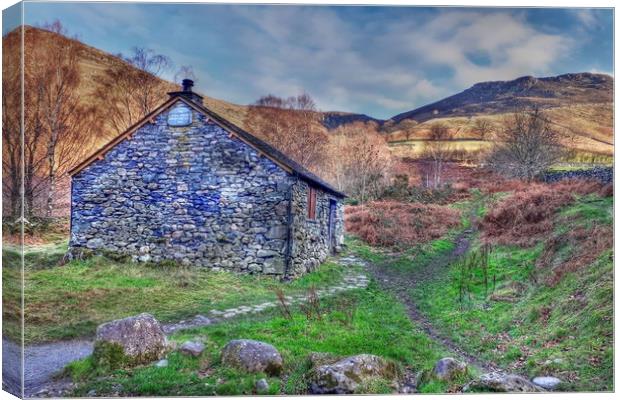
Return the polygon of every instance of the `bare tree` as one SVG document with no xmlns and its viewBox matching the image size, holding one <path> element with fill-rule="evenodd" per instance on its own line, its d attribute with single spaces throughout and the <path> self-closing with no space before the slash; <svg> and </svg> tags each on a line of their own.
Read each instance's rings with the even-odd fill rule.
<svg viewBox="0 0 620 400">
<path fill-rule="evenodd" d="M 479 135 L 481 140 L 486 140 L 488 135 L 492 132 L 494 127 L 492 122 L 486 118 L 477 118 L 474 122 L 474 131 Z"/>
<path fill-rule="evenodd" d="M 43 95 L 42 110 L 41 116 L 46 135 L 46 160 L 47 178 L 45 215 L 51 218 L 54 208 L 54 201 L 57 179 L 63 176 L 69 167 L 77 162 L 85 153 L 85 149 L 89 148 L 88 144 L 93 142 L 91 133 L 95 122 L 93 109 L 82 105 L 78 91 L 80 84 L 80 72 L 78 63 L 79 49 L 75 40 L 51 41 L 45 48 L 37 49 L 36 55 L 37 59 L 31 61 L 37 64 L 37 69 L 34 84 Z M 46 27 L 50 31 L 60 35 L 67 34 L 60 22 L 56 22 Z"/>
<path fill-rule="evenodd" d="M 453 147 L 450 141 L 453 137 L 448 126 L 440 122 L 435 122 L 430 128 L 429 139 L 426 141 L 423 154 L 425 158 L 430 159 L 431 163 L 429 174 L 426 178 L 426 185 L 430 187 L 437 188 L 441 186 L 444 166 L 445 162 L 449 160 L 453 152 Z"/>
<path fill-rule="evenodd" d="M 503 128 L 498 135 L 500 140 L 495 145 L 487 161 L 490 168 L 504 175 L 530 181 L 557 162 L 564 156 L 565 152 L 560 139 L 560 133 L 553 128 L 540 109 L 535 109 L 518 111 L 504 121 Z"/>
<path fill-rule="evenodd" d="M 26 174 L 27 180 L 31 180 L 32 197 L 39 196 L 41 191 L 45 193 L 45 216 L 52 217 L 58 180 L 66 175 L 67 170 L 85 155 L 93 141 L 91 133 L 96 127 L 97 120 L 93 108 L 83 105 L 79 94 L 80 80 L 78 41 L 65 38 L 47 41 L 44 45 L 35 45 L 26 55 L 25 92 L 32 92 L 29 104 L 34 108 L 25 110 L 33 124 L 26 132 L 27 152 L 28 165 L 33 169 Z M 42 27 L 56 35 L 66 36 L 66 32 L 61 23 L 57 21 Z M 36 149 L 39 142 L 44 149 Z"/>
<path fill-rule="evenodd" d="M 21 106 L 21 64 L 20 60 L 21 50 L 21 38 L 19 32 L 15 31 L 3 37 L 2 74 L 2 159 L 3 208 L 5 216 L 10 215 L 13 220 L 21 215 L 21 202 L 22 164 Z"/>
<path fill-rule="evenodd" d="M 3 185 L 6 195 L 4 199 L 14 217 L 21 213 L 21 188 L 23 183 L 24 215 L 28 218 L 40 214 L 52 216 L 58 181 L 65 178 L 67 170 L 88 152 L 93 139 L 92 131 L 98 126 L 93 110 L 82 104 L 79 94 L 79 73 L 78 58 L 79 44 L 74 40 L 64 37 L 66 33 L 61 24 L 57 21 L 41 27 L 51 33 L 42 34 L 35 30 L 27 30 L 24 42 L 23 99 L 23 136 L 21 130 L 21 79 L 19 58 L 3 57 Z M 6 54 L 13 54 L 13 47 L 21 44 L 15 43 L 10 33 L 4 42 Z"/>
<path fill-rule="evenodd" d="M 329 159 L 326 163 L 326 169 L 329 173 L 329 180 L 335 183 L 336 187 L 357 199 L 363 203 L 380 195 L 386 185 L 389 184 L 394 161 L 384 136 L 378 133 L 377 124 L 371 123 L 356 122 L 341 126 L 330 133 L 330 141 Z"/>
<path fill-rule="evenodd" d="M 135 47 L 131 56 L 118 55 L 125 61 L 108 68 L 103 75 L 97 78 L 98 87 L 95 94 L 99 101 L 109 112 L 107 120 L 113 130 L 117 132 L 123 131 L 149 113 L 159 104 L 162 93 L 169 89 L 160 78 L 162 74 L 172 68 L 172 62 L 167 56 L 156 54 L 153 50 Z"/>
<path fill-rule="evenodd" d="M 250 107 L 246 115 L 245 124 L 250 130 L 296 161 L 315 172 L 320 170 L 320 166 L 325 157 L 325 150 L 328 140 L 325 128 L 321 124 L 321 115 L 317 110 L 314 100 L 307 93 L 295 97 L 283 98 L 272 95 L 263 96 Z"/>
</svg>

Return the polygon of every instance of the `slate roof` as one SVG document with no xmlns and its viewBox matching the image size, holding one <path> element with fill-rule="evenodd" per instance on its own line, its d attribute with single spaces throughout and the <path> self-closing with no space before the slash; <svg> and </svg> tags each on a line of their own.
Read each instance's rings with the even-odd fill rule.
<svg viewBox="0 0 620 400">
<path fill-rule="evenodd" d="M 278 164 L 288 167 L 293 175 L 338 197 L 343 198 L 347 196 L 335 188 L 269 144 L 237 126 L 223 117 L 212 111 L 203 105 L 192 100 L 193 92 L 170 92 L 171 98 L 135 124 L 100 149 L 81 163 L 68 172 L 72 177 L 92 163 L 102 158 L 105 153 L 125 139 L 130 137 L 137 130 L 148 122 L 152 121 L 156 116 L 168 108 L 178 100 L 180 100 L 200 112 L 206 115 L 223 128 L 233 133 L 249 145 L 264 154 Z"/>
</svg>

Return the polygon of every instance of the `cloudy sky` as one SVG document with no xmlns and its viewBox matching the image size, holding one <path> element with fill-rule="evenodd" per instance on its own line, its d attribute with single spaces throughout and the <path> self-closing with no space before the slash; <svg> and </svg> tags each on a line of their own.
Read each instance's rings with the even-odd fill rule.
<svg viewBox="0 0 620 400">
<path fill-rule="evenodd" d="M 485 8 L 362 7 L 211 5 L 191 4 L 25 3 L 25 23 L 35 25 L 58 19 L 85 43 L 112 53 L 128 53 L 133 46 L 147 47 L 171 57 L 176 65 L 192 65 L 197 77 L 197 90 L 210 96 L 245 105 L 268 93 L 287 96 L 305 91 L 313 96 L 322 110 L 344 110 L 384 118 L 409 110 L 463 90 L 479 81 L 514 79 L 523 75 L 546 76 L 583 71 L 613 73 L 613 14 L 611 9 Z"/>
</svg>

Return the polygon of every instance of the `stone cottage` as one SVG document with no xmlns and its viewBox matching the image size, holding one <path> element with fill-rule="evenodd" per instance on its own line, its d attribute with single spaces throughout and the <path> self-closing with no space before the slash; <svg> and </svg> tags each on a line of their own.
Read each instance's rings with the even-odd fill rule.
<svg viewBox="0 0 620 400">
<path fill-rule="evenodd" d="M 150 114 L 71 170 L 71 234 L 68 253 L 73 257 L 88 252 L 104 252 L 130 255 L 134 260 L 158 262 L 174 260 L 184 264 L 252 273 L 273 274 L 288 278 L 298 276 L 314 269 L 331 253 L 339 250 L 343 241 L 343 194 L 276 149 L 203 106 L 202 97 L 192 91 L 193 81 L 184 80 L 182 91 L 169 93 L 170 98 Z"/>
</svg>

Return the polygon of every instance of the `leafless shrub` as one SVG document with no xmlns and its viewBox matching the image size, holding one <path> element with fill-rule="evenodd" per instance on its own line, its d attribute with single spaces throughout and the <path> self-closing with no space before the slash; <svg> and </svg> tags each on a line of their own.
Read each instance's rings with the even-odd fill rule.
<svg viewBox="0 0 620 400">
<path fill-rule="evenodd" d="M 249 130 L 263 139 L 299 163 L 313 171 L 317 171 L 323 162 L 328 141 L 326 130 L 321 124 L 321 115 L 317 110 L 316 104 L 309 94 L 305 93 L 294 97 L 282 98 L 272 95 L 263 96 L 249 107 L 245 120 L 245 124 Z"/>
<path fill-rule="evenodd" d="M 284 292 L 281 288 L 277 288 L 273 290 L 275 293 L 282 313 L 285 318 L 291 320 L 292 318 L 292 314 L 290 308 L 289 303 Z"/>
<path fill-rule="evenodd" d="M 315 286 L 311 286 L 307 291 L 306 300 L 305 304 L 301 304 L 301 309 L 306 316 L 308 320 L 315 318 L 318 320 L 322 320 L 321 313 L 321 303 Z"/>
<path fill-rule="evenodd" d="M 325 165 L 329 173 L 329 179 L 335 183 L 336 187 L 362 203 L 378 198 L 390 181 L 394 161 L 384 137 L 379 134 L 375 124 L 354 123 L 342 126 L 332 132 L 330 136 L 329 157 Z"/>
<path fill-rule="evenodd" d="M 494 127 L 493 123 L 489 119 L 485 118 L 477 118 L 474 122 L 474 131 L 479 135 L 481 140 L 486 140 L 489 134 L 493 131 Z"/>
<path fill-rule="evenodd" d="M 518 111 L 504 121 L 503 129 L 498 134 L 498 139 L 487 161 L 488 166 L 493 170 L 509 177 L 522 179 L 530 182 L 537 176 L 562 159 L 565 153 L 560 141 L 560 134 L 552 126 L 541 110 L 536 108 L 532 110 Z"/>
<path fill-rule="evenodd" d="M 98 84 L 95 95 L 101 105 L 108 110 L 107 122 L 114 131 L 120 133 L 149 113 L 160 103 L 165 83 L 159 78 L 162 74 L 172 68 L 172 62 L 166 55 L 156 54 L 153 50 L 144 48 L 134 47 L 130 56 L 118 55 L 124 60 L 110 67 L 96 80 Z"/>
<path fill-rule="evenodd" d="M 423 157 L 431 160 L 431 167 L 426 176 L 425 182 L 426 186 L 436 188 L 440 187 L 442 183 L 442 179 L 444 164 L 450 160 L 453 151 L 453 147 L 449 142 L 453 137 L 448 126 L 440 122 L 431 125 L 429 139 L 425 144 Z"/>
</svg>

